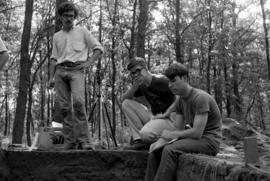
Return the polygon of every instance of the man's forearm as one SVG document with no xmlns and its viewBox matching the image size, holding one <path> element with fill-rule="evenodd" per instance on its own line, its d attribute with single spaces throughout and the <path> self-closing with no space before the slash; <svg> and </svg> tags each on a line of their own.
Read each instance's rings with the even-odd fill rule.
<svg viewBox="0 0 270 181">
<path fill-rule="evenodd" d="M 91 61 L 93 62 L 97 60 L 97 59 L 101 57 L 102 53 L 102 51 L 98 49 L 96 49 L 95 51 L 94 49 L 93 55 L 91 57 Z"/>
<path fill-rule="evenodd" d="M 49 74 L 51 80 L 52 79 L 53 79 L 55 73 L 56 67 L 56 60 L 54 59 L 51 60 L 50 71 L 50 76 Z"/>
<path fill-rule="evenodd" d="M 197 132 L 196 129 L 192 128 L 189 129 L 180 130 L 176 130 L 172 131 L 170 130 L 169 134 L 171 135 L 169 136 L 163 134 L 162 133 L 161 138 L 168 140 L 175 139 L 175 138 L 180 139 L 188 138 L 199 139 L 203 136 Z"/>
</svg>

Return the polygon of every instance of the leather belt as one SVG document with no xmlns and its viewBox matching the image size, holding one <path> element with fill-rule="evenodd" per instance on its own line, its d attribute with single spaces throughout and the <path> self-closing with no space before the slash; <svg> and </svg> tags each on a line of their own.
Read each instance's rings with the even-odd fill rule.
<svg viewBox="0 0 270 181">
<path fill-rule="evenodd" d="M 57 65 L 60 65 L 58 66 L 65 67 L 75 67 L 80 64 L 72 62 L 64 62 Z"/>
</svg>

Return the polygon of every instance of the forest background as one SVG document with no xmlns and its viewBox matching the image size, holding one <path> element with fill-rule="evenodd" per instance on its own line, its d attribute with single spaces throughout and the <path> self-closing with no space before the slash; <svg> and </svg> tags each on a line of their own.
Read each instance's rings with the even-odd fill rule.
<svg viewBox="0 0 270 181">
<path fill-rule="evenodd" d="M 85 81 L 86 85 L 85 98 L 87 113 L 89 117 L 89 129 L 93 140 L 108 146 L 115 144 L 127 143 L 129 139 L 129 130 L 124 116 L 121 111 L 121 105 L 120 98 L 130 85 L 130 79 L 126 66 L 130 57 L 137 56 L 145 58 L 152 73 L 162 73 L 167 66 L 174 61 L 186 64 L 190 70 L 192 85 L 207 91 L 213 95 L 216 100 L 224 118 L 232 118 L 259 131 L 269 131 L 270 103 L 270 64 L 268 35 L 270 22 L 269 15 L 270 5 L 266 0 L 143 0 L 73 0 L 79 10 L 79 15 L 76 21 L 77 25 L 87 27 L 97 39 L 101 42 L 105 49 L 103 57 L 86 71 Z M 52 37 L 55 32 L 60 30 L 61 24 L 55 14 L 55 10 L 63 0 L 0 0 L 0 29 L 1 37 L 8 49 L 11 57 L 0 77 L 0 136 L 8 139 L 15 143 L 31 144 L 38 126 L 50 126 L 53 120 L 54 100 L 54 92 L 47 88 L 49 60 L 52 47 Z"/>
</svg>

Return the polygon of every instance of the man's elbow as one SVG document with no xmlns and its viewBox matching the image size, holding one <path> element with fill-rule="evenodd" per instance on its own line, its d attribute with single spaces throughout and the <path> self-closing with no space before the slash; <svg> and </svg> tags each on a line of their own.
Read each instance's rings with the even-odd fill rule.
<svg viewBox="0 0 270 181">
<path fill-rule="evenodd" d="M 198 131 L 194 130 L 193 135 L 194 140 L 195 139 L 199 139 L 198 140 L 202 138 L 203 134 L 203 132 Z"/>
</svg>

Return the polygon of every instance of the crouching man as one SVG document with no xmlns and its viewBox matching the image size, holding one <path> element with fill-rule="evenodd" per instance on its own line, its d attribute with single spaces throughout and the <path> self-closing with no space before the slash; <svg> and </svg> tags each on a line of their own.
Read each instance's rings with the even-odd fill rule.
<svg viewBox="0 0 270 181">
<path fill-rule="evenodd" d="M 148 150 L 151 143 L 155 142 L 159 137 L 161 133 L 164 129 L 170 130 L 175 129 L 171 113 L 173 109 L 173 105 L 175 98 L 174 94 L 171 91 L 168 86 L 168 81 L 165 76 L 158 76 L 150 73 L 147 67 L 146 63 L 144 59 L 139 57 L 134 57 L 136 58 L 130 60 L 130 62 L 127 67 L 130 72 L 131 80 L 132 78 L 133 83 L 130 88 L 124 94 L 122 98 L 122 109 L 128 121 L 128 123 L 131 128 L 134 141 L 131 145 L 124 148 L 124 149 L 139 150 Z M 144 97 L 148 102 L 150 106 L 147 107 L 140 103 L 135 99 L 139 97 Z"/>
</svg>

